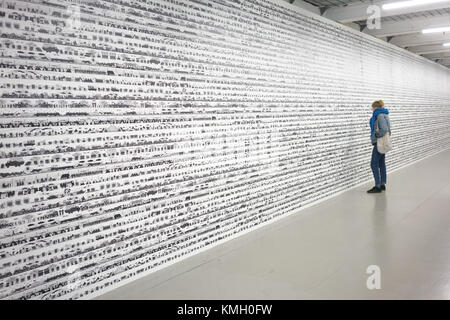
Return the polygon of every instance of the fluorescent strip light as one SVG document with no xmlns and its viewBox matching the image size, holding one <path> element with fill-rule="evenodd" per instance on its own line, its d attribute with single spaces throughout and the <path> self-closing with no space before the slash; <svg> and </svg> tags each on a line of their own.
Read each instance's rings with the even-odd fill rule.
<svg viewBox="0 0 450 320">
<path fill-rule="evenodd" d="M 443 46 L 448 47 L 450 47 L 450 42 L 448 43 L 444 43 Z"/>
<path fill-rule="evenodd" d="M 446 2 L 450 0 L 410 0 L 408 1 L 403 1 L 385 4 L 382 5 L 382 9 L 385 10 L 391 10 L 416 6 L 424 5 L 442 2 Z"/>
<path fill-rule="evenodd" d="M 432 33 L 436 33 L 450 31 L 450 26 L 446 26 L 448 27 L 442 27 L 426 29 L 422 30 L 422 33 L 425 34 Z"/>
</svg>

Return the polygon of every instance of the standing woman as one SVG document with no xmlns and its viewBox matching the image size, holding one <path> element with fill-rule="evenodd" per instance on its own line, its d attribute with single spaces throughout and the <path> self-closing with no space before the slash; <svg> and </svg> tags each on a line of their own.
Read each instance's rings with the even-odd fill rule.
<svg viewBox="0 0 450 320">
<path fill-rule="evenodd" d="M 386 175 L 385 154 L 378 153 L 377 146 L 377 138 L 381 137 L 388 133 L 391 134 L 390 126 L 389 113 L 388 109 L 384 108 L 384 103 L 381 99 L 377 101 L 373 102 L 372 106 L 373 114 L 370 120 L 371 136 L 371 141 L 373 146 L 371 162 L 371 167 L 374 177 L 375 182 L 375 186 L 371 189 L 366 192 L 370 193 L 379 193 L 386 189 Z"/>
</svg>

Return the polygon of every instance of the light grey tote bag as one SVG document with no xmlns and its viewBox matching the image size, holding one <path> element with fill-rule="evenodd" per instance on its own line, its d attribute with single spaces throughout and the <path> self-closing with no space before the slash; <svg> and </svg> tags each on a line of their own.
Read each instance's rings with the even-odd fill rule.
<svg viewBox="0 0 450 320">
<path fill-rule="evenodd" d="M 381 137 L 377 138 L 377 149 L 379 153 L 384 154 L 385 154 L 391 150 L 392 150 L 392 143 L 390 137 L 390 133 L 388 132 L 387 131 L 383 137 Z M 376 122 L 377 124 L 377 131 L 378 129 L 378 121 Z"/>
</svg>

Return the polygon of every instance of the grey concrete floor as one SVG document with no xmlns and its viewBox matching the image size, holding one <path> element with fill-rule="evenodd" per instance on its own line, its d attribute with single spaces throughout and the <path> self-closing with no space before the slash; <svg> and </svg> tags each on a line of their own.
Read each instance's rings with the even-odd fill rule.
<svg viewBox="0 0 450 320">
<path fill-rule="evenodd" d="M 355 188 L 268 225 L 176 263 L 100 296 L 95 299 L 450 299 L 450 149 L 388 174 L 387 192 L 380 194 L 367 194 L 366 190 L 373 186 L 372 182 Z M 369 290 L 365 283 L 369 276 L 366 272 L 368 265 L 378 265 L 380 269 L 381 288 Z"/>
</svg>

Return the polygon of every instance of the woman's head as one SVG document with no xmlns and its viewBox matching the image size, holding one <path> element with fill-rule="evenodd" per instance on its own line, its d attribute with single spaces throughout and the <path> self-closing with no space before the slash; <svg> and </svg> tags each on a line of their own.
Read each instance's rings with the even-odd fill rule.
<svg viewBox="0 0 450 320">
<path fill-rule="evenodd" d="M 377 108 L 382 108 L 384 106 L 384 102 L 381 100 L 379 100 L 372 103 L 372 110 L 375 110 Z"/>
</svg>

